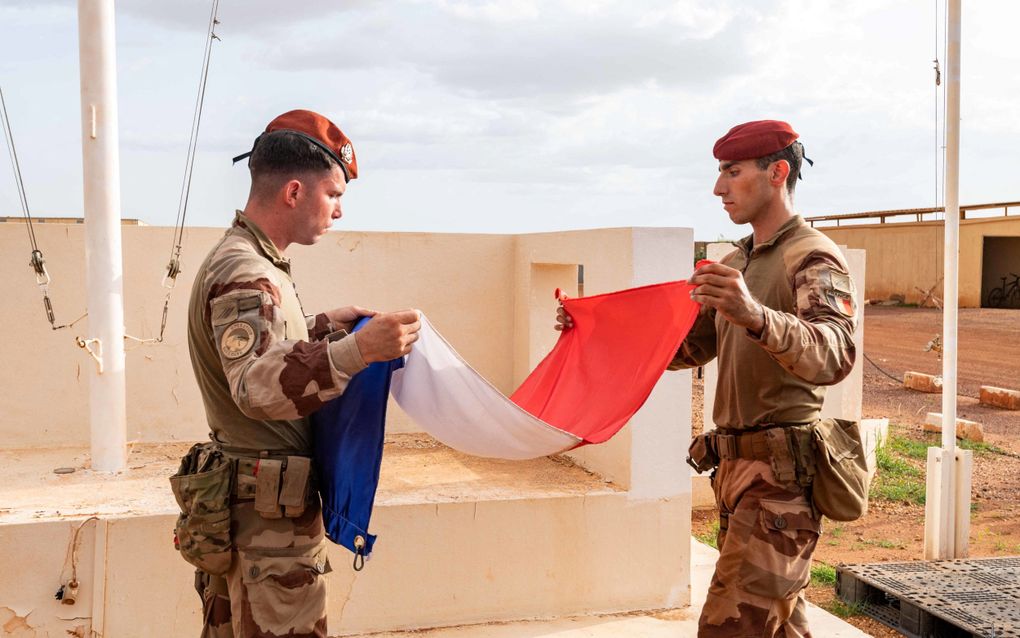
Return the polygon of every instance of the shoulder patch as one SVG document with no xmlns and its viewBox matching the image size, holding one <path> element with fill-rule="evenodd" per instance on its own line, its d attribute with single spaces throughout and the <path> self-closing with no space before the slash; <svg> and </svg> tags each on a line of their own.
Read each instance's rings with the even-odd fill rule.
<svg viewBox="0 0 1020 638">
<path fill-rule="evenodd" d="M 256 333 L 254 327 L 246 321 L 236 321 L 227 327 L 223 332 L 220 341 L 220 349 L 223 356 L 229 360 L 235 360 L 245 355 L 253 349 L 256 344 Z"/>
<path fill-rule="evenodd" d="M 831 269 L 826 269 L 827 271 L 823 277 L 822 297 L 826 304 L 845 316 L 850 317 L 854 316 L 856 312 L 856 305 L 854 297 L 854 285 L 849 275 L 835 271 Z"/>
</svg>

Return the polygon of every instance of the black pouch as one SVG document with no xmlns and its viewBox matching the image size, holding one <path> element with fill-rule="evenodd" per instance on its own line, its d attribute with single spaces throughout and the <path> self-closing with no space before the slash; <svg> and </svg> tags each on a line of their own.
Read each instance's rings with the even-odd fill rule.
<svg viewBox="0 0 1020 638">
<path fill-rule="evenodd" d="M 195 444 L 182 459 L 178 472 L 170 478 L 171 488 L 181 510 L 175 526 L 175 546 L 186 561 L 205 572 L 214 575 L 224 575 L 230 567 L 232 543 L 230 531 L 230 500 L 235 472 L 232 461 L 223 454 L 213 442 Z"/>
<path fill-rule="evenodd" d="M 696 436 L 692 441 L 689 447 L 689 454 L 686 460 L 688 464 L 700 474 L 710 470 L 718 466 L 720 459 L 714 445 L 715 439 L 715 434 L 709 433 Z"/>
<path fill-rule="evenodd" d="M 812 489 L 812 502 L 818 511 L 834 521 L 853 521 L 864 515 L 867 511 L 870 481 L 858 423 L 839 419 L 824 419 L 816 424 L 813 433 L 816 445 L 816 466 Z"/>
</svg>

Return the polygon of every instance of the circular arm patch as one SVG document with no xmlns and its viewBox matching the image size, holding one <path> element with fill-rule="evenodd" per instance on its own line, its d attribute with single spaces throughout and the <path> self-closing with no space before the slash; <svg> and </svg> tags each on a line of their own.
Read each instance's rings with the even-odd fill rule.
<svg viewBox="0 0 1020 638">
<path fill-rule="evenodd" d="M 228 326 L 224 331 L 221 338 L 220 347 L 222 355 L 229 360 L 237 359 L 245 355 L 253 349 L 256 343 L 254 327 L 249 323 L 242 321 L 237 321 Z"/>
</svg>

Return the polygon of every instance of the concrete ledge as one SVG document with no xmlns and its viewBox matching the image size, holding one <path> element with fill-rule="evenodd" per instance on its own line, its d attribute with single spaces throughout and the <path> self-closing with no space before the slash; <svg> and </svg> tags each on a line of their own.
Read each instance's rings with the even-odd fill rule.
<svg viewBox="0 0 1020 638">
<path fill-rule="evenodd" d="M 979 397 L 980 403 L 994 407 L 1004 408 L 1010 410 L 1020 410 L 1020 390 L 1007 389 L 990 386 L 981 386 Z"/>
<path fill-rule="evenodd" d="M 956 438 L 965 439 L 976 442 L 984 442 L 983 429 L 981 424 L 973 421 L 957 418 L 956 423 Z M 940 413 L 927 413 L 923 427 L 923 431 L 941 433 L 943 426 L 943 415 Z"/>
<path fill-rule="evenodd" d="M 942 389 L 942 378 L 939 376 L 926 374 L 913 371 L 906 371 L 904 374 L 904 387 L 918 391 L 930 393 L 941 393 Z"/>
<path fill-rule="evenodd" d="M 686 493 L 666 498 L 639 498 L 563 459 L 549 458 L 526 462 L 497 461 L 463 456 L 420 436 L 407 435 L 388 442 L 371 530 L 379 536 L 375 552 L 361 573 L 353 571 L 351 553 L 330 544 L 329 625 L 331 636 L 480 623 L 686 607 L 690 600 L 687 539 L 690 535 L 690 496 Z M 172 531 L 177 509 L 165 478 L 177 467 L 177 456 L 188 444 L 152 446 L 132 455 L 129 470 L 117 476 L 80 469 L 69 475 L 54 475 L 52 469 L 82 458 L 73 450 L 0 451 L 0 464 L 9 469 L 0 506 L 0 563 L 13 578 L 0 579 L 0 613 L 6 607 L 42 635 L 62 635 L 81 626 L 99 635 L 171 638 L 199 633 L 200 605 L 193 587 L 193 570 L 173 550 Z M 53 601 L 53 593 L 70 572 L 65 560 L 74 529 L 94 514 L 101 519 L 83 525 L 76 554 L 81 585 L 77 604 L 71 607 Z"/>
</svg>

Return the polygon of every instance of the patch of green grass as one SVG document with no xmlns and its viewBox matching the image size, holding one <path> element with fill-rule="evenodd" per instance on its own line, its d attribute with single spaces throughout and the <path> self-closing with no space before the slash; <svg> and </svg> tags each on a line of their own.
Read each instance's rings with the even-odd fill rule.
<svg viewBox="0 0 1020 638">
<path fill-rule="evenodd" d="M 927 460 L 927 447 L 941 447 L 941 435 L 937 433 L 926 433 L 923 440 L 917 440 L 895 435 L 890 436 L 886 447 L 900 455 L 919 460 Z M 988 454 L 1011 455 L 1008 451 L 987 442 L 978 442 L 967 439 L 958 439 L 957 444 L 960 449 L 972 450 L 976 456 L 983 456 Z"/>
<path fill-rule="evenodd" d="M 826 610 L 839 617 L 845 619 L 853 616 L 857 616 L 863 614 L 864 603 L 860 602 L 851 604 L 846 603 L 836 597 L 832 602 L 825 606 Z"/>
<path fill-rule="evenodd" d="M 906 545 L 887 539 L 864 539 L 859 542 L 863 545 L 878 547 L 888 549 L 904 549 Z"/>
<path fill-rule="evenodd" d="M 694 537 L 701 542 L 715 549 L 718 549 L 717 542 L 718 540 L 719 524 L 718 520 L 715 520 L 707 531 L 701 534 L 694 534 Z"/>
<path fill-rule="evenodd" d="M 889 447 L 876 450 L 876 458 L 878 469 L 876 476 L 871 485 L 870 498 L 877 500 L 883 500 L 910 503 L 920 505 L 925 504 L 925 483 L 922 471 L 904 459 L 915 448 L 908 446 L 900 446 L 905 451 L 899 454 L 890 442 Z"/>
<path fill-rule="evenodd" d="M 834 567 L 824 563 L 817 562 L 811 566 L 811 583 L 816 586 L 834 586 L 836 582 L 836 571 Z"/>
<path fill-rule="evenodd" d="M 920 469 L 904 460 L 903 455 L 897 453 L 890 447 L 885 448 L 880 448 L 876 450 L 876 459 L 879 472 L 887 475 L 891 475 L 907 477 L 919 477 L 922 473 Z"/>
<path fill-rule="evenodd" d="M 920 460 L 927 460 L 927 450 L 932 444 L 927 441 L 921 441 L 901 436 L 891 435 L 888 440 L 884 449 L 886 452 L 893 453 L 899 456 Z"/>
<path fill-rule="evenodd" d="M 977 442 L 964 439 L 958 440 L 958 445 L 961 449 L 972 450 L 975 456 L 982 456 L 988 454 L 1010 455 L 1007 451 L 992 444 L 984 442 Z"/>
</svg>

